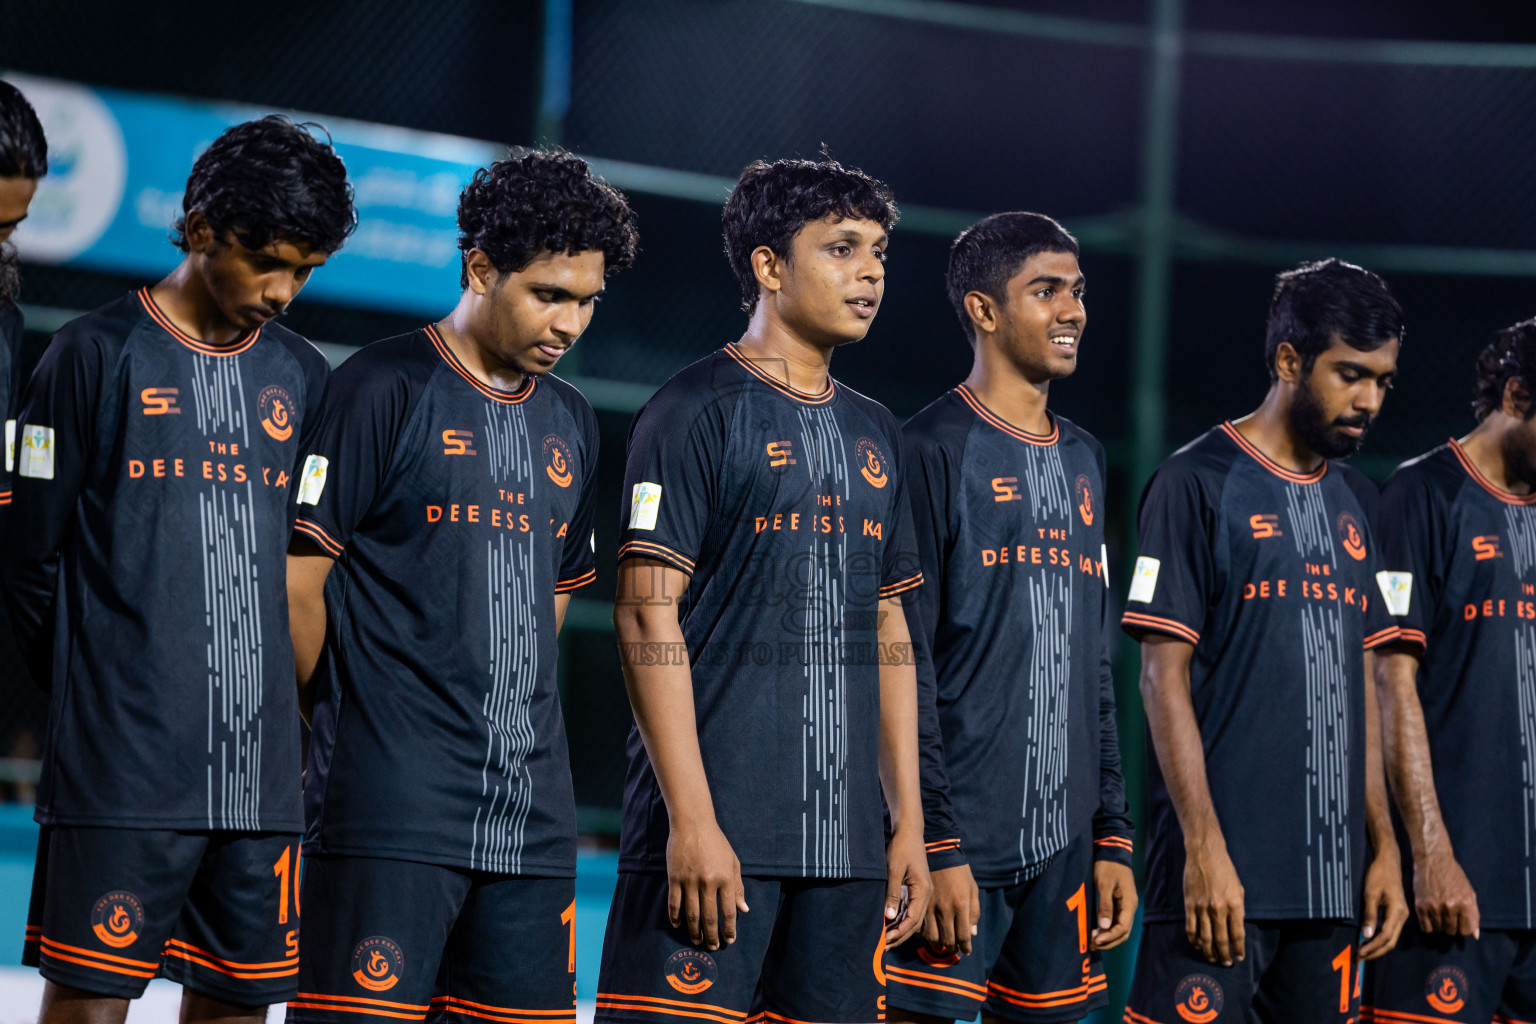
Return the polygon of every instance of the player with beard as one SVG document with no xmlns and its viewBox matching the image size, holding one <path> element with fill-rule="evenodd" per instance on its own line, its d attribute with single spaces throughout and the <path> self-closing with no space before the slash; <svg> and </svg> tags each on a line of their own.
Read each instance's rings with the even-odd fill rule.
<svg viewBox="0 0 1536 1024">
<path fill-rule="evenodd" d="M 826 159 L 756 162 L 745 169 L 722 214 L 726 251 L 750 316 L 745 335 L 674 375 L 637 415 L 631 430 L 625 484 L 631 505 L 622 540 L 615 620 L 636 729 L 631 733 L 618 884 L 605 936 L 596 1021 L 632 1024 L 770 1021 L 869 1024 L 884 1014 L 883 935 L 900 942 L 922 924 L 928 893 L 918 762 L 917 690 L 901 596 L 922 585 L 910 520 L 899 426 L 888 410 L 831 378 L 828 367 L 837 348 L 864 339 L 884 294 L 886 245 L 897 211 L 884 184 Z M 887 842 L 881 814 L 888 808 L 894 831 Z M 911 893 L 906 917 L 901 916 L 903 886 Z"/>
<path fill-rule="evenodd" d="M 1131 1022 L 1351 1022 L 1359 1007 L 1358 964 L 1392 948 L 1407 913 L 1382 770 L 1370 651 L 1398 635 L 1374 578 L 1379 565 L 1372 529 L 1376 490 L 1360 473 L 1332 461 L 1356 452 L 1394 377 L 1402 332 L 1402 312 L 1383 280 L 1359 267 L 1329 259 L 1280 274 L 1269 310 L 1265 354 L 1272 387 L 1256 412 L 1207 432 L 1162 463 L 1142 496 L 1139 551 L 1122 624 L 1142 645 L 1142 691 L 1155 757 L 1150 759 L 1145 926 L 1125 1017 Z"/>
<path fill-rule="evenodd" d="M 1384 754 L 1398 813 L 1395 817 L 1415 911 L 1395 952 L 1368 966 L 1365 1001 L 1375 1021 L 1398 1024 L 1436 1019 L 1520 1021 L 1536 1020 L 1536 910 L 1531 883 L 1536 870 L 1536 608 L 1536 319 L 1503 330 L 1477 359 L 1473 431 L 1399 467 L 1384 488 L 1380 528 L 1384 589 L 1402 638 L 1377 653 L 1375 669 L 1385 723 Z"/>
<path fill-rule="evenodd" d="M 567 152 L 525 152 L 478 170 L 459 200 L 461 292 L 454 310 L 435 324 L 365 347 L 338 370 L 300 480 L 288 579 L 298 677 L 315 704 L 306 788 L 305 953 L 288 1021 L 485 1020 L 574 1024 L 575 805 L 556 675 L 557 636 L 572 592 L 594 581 L 593 510 L 598 448 L 597 416 L 577 390 L 549 372 L 589 325 L 608 273 L 632 264 L 638 241 L 634 216 L 620 195 Z"/>
<path fill-rule="evenodd" d="M 1127 938 L 1137 903 L 1131 862 L 1133 832 L 1123 793 L 1109 657 L 1114 627 L 1109 613 L 1104 541 L 1104 452 L 1092 435 L 1046 408 L 1051 384 L 1075 372 L 1087 316 L 1077 242 L 1054 219 L 1019 211 L 987 217 L 961 234 L 950 249 L 948 292 L 974 353 L 968 379 L 909 420 L 903 432 L 912 466 L 909 488 L 925 583 L 907 609 L 918 644 L 920 692 L 935 708 L 939 728 L 924 734 L 924 776 L 929 808 L 925 839 L 936 892 L 922 935 L 887 953 L 888 1021 L 922 1024 L 975 1017 L 1036 1022 L 1075 1021 L 1108 1000 L 1100 953 Z"/>
<path fill-rule="evenodd" d="M 19 296 L 18 251 L 9 239 L 26 216 L 40 179 L 47 173 L 47 145 L 42 126 L 25 96 L 11 84 L 0 80 L 0 419 L 4 420 L 4 460 L 0 467 L 0 537 L 6 536 L 5 517 L 12 498 L 11 476 L 15 457 L 15 414 L 22 387 L 41 352 L 24 349 L 23 315 L 16 303 Z M 16 647 L 8 615 L 0 605 L 0 684 L 14 688 L 28 685 L 22 657 Z"/>
<path fill-rule="evenodd" d="M 357 224 L 345 168 L 329 143 L 277 115 L 234 126 L 211 142 L 192 166 L 173 240 L 185 257 L 167 277 L 69 323 L 55 335 L 25 390 L 19 420 L 13 506 L 0 571 L 20 645 L 53 694 L 36 814 L 42 828 L 23 958 L 47 979 L 40 1018 L 43 1023 L 121 1021 L 153 976 L 182 983 L 181 1020 L 258 1021 L 292 995 L 297 974 L 300 734 L 282 581 L 289 530 L 290 481 L 324 394 L 329 368 L 312 344 L 273 321 Z"/>
</svg>

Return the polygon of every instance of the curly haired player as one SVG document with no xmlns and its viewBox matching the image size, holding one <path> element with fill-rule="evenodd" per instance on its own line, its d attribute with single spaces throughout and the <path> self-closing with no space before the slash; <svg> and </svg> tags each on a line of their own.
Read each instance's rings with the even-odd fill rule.
<svg viewBox="0 0 1536 1024">
<path fill-rule="evenodd" d="M 289 1021 L 515 1019 L 574 1024 L 575 807 L 556 677 L 556 639 L 571 592 L 595 580 L 592 528 L 598 429 L 594 411 L 576 390 L 549 372 L 589 325 L 607 273 L 631 264 L 638 241 L 633 216 L 621 196 L 566 152 L 533 152 L 509 157 L 477 172 L 458 204 L 463 287 L 456 309 L 433 325 L 367 346 L 338 370 L 298 483 L 296 532 L 288 566 L 297 674 L 314 709 L 306 798 L 305 953 Z"/>
</svg>

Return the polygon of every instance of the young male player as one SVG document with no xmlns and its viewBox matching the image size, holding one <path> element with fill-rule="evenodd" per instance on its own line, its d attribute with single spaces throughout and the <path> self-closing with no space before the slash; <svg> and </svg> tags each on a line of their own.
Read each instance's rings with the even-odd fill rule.
<svg viewBox="0 0 1536 1024">
<path fill-rule="evenodd" d="M 1375 582 L 1379 556 L 1371 529 L 1376 490 L 1359 473 L 1330 461 L 1356 452 L 1395 372 L 1402 331 L 1401 310 L 1382 279 L 1356 266 L 1329 259 L 1280 274 L 1269 310 L 1265 351 L 1272 384 L 1262 406 L 1244 419 L 1219 425 L 1166 460 L 1146 488 L 1140 514 L 1140 549 L 1122 625 L 1142 643 L 1142 693 L 1156 757 L 1151 759 L 1144 929 L 1125 1019 L 1132 1022 L 1349 1021 L 1359 1012 L 1358 963 L 1391 949 L 1406 914 L 1380 759 L 1375 691 L 1368 686 L 1370 650 L 1397 635 Z"/>
<path fill-rule="evenodd" d="M 928 894 L 918 770 L 916 681 L 899 596 L 921 584 L 911 531 L 899 429 L 889 411 L 829 377 L 832 352 L 865 336 L 884 292 L 884 254 L 897 211 L 883 183 L 828 160 L 757 162 L 746 168 L 723 213 L 726 250 L 751 317 L 744 336 L 675 375 L 637 415 L 630 436 L 625 486 L 631 504 L 623 539 L 615 619 L 637 729 L 630 737 L 619 882 L 608 923 L 596 1011 L 598 1021 L 744 1022 L 750 1014 L 781 1022 L 873 1023 L 884 1010 L 881 953 L 886 936 L 898 942 L 920 926 Z M 895 831 L 887 846 L 882 820 L 882 792 Z"/>
<path fill-rule="evenodd" d="M 27 387 L 19 419 L 14 500 L 3 558 L 5 591 L 22 648 L 53 692 L 37 813 L 42 829 L 24 957 L 47 978 L 41 1021 L 118 1021 L 157 973 L 183 983 L 182 1020 L 264 1021 L 266 1005 L 292 995 L 297 971 L 300 744 L 282 583 L 292 474 L 326 387 L 327 364 L 308 342 L 273 322 L 356 224 L 351 191 L 336 153 L 304 127 L 276 115 L 230 128 L 196 159 L 174 239 L 187 256 L 169 276 L 71 323 L 55 336 Z"/>
<path fill-rule="evenodd" d="M 566 152 L 513 154 L 477 172 L 460 197 L 461 296 L 455 309 L 434 325 L 368 346 L 339 369 L 300 479 L 289 583 L 299 679 L 314 691 L 313 736 L 306 782 L 305 953 L 289 1021 L 431 1020 L 528 1020 L 574 1024 L 575 808 L 556 678 L 556 638 L 572 591 L 593 581 L 593 493 L 598 451 L 597 417 L 578 391 L 549 373 L 588 326 L 609 271 L 631 265 L 637 245 L 634 217 L 621 196 Z"/>
<path fill-rule="evenodd" d="M 1536 319 L 1501 331 L 1477 361 L 1474 431 L 1400 467 L 1384 488 L 1380 524 L 1384 589 L 1401 630 L 1400 639 L 1376 654 L 1375 677 L 1383 701 L 1384 749 L 1416 911 L 1394 953 L 1369 965 L 1365 1001 L 1375 1020 L 1395 1024 L 1442 1020 L 1536 1021 L 1536 907 L 1531 886 L 1536 867 L 1536 611 Z"/>
<path fill-rule="evenodd" d="M 10 237 L 27 214 L 40 180 L 47 172 L 47 145 L 42 126 L 24 95 L 9 83 L 0 80 L 0 420 L 4 421 L 4 458 L 0 465 L 0 537 L 5 536 L 6 513 L 12 497 L 11 475 L 14 467 L 16 423 L 21 387 L 29 377 L 36 358 L 23 350 L 23 317 L 16 303 L 19 294 L 18 253 Z M 8 616 L 0 606 L 0 682 L 9 687 L 29 686 Z"/>
<path fill-rule="evenodd" d="M 1009 212 L 986 218 L 962 233 L 951 247 L 948 294 L 975 351 L 967 380 L 919 413 L 904 427 L 913 513 L 925 584 L 908 606 L 909 622 L 925 653 L 918 662 L 927 693 L 935 691 L 940 734 L 925 738 L 925 786 L 934 790 L 926 835 L 935 893 L 922 935 L 887 953 L 888 1020 L 928 1023 L 976 1016 L 1043 1022 L 1076 1021 L 1108 1000 L 1098 952 L 1127 938 L 1137 902 L 1130 863 L 1132 830 L 1123 793 L 1108 652 L 1103 449 L 1091 435 L 1046 409 L 1050 383 L 1075 371 L 1086 317 L 1077 241 L 1049 216 Z"/>
</svg>

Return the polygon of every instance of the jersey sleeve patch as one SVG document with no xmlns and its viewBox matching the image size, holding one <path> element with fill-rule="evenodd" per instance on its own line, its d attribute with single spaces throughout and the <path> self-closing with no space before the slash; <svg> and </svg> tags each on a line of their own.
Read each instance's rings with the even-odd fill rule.
<svg viewBox="0 0 1536 1024">
<path fill-rule="evenodd" d="M 635 484 L 633 488 L 629 524 L 630 529 L 655 530 L 659 512 L 662 486 L 657 483 L 641 481 Z"/>
<path fill-rule="evenodd" d="M 1160 567 L 1160 560 L 1149 556 L 1139 556 L 1133 571 L 1133 577 L 1127 600 L 1149 603 L 1154 599 Z"/>
<path fill-rule="evenodd" d="M 9 418 L 5 423 L 5 469 L 8 473 L 14 471 L 15 465 L 15 440 L 17 421 Z"/>
<path fill-rule="evenodd" d="M 22 429 L 21 448 L 18 460 L 17 472 L 20 477 L 51 480 L 55 477 L 55 432 L 53 428 L 34 424 L 26 424 Z"/>
<path fill-rule="evenodd" d="M 1406 616 L 1410 612 L 1413 578 L 1410 572 L 1381 570 L 1375 575 L 1388 612 L 1394 616 Z"/>
<path fill-rule="evenodd" d="M 318 505 L 326 483 L 328 470 L 328 458 L 315 454 L 310 454 L 306 459 L 303 469 L 297 500 L 299 504 Z"/>
</svg>

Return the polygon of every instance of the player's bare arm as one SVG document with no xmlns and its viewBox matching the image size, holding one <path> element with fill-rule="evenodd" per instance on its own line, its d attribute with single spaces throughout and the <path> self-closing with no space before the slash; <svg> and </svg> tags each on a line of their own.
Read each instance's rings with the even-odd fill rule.
<svg viewBox="0 0 1536 1024">
<path fill-rule="evenodd" d="M 1366 873 L 1363 903 L 1362 935 L 1367 940 L 1359 952 L 1361 961 L 1373 959 L 1389 951 L 1395 946 L 1408 913 L 1402 882 L 1400 853 L 1391 822 L 1383 767 L 1382 734 L 1376 686 L 1366 685 L 1366 825 L 1374 857 Z M 1373 679 L 1373 653 L 1365 652 L 1365 678 Z"/>
<path fill-rule="evenodd" d="M 324 645 L 327 622 L 323 593 L 325 582 L 334 563 L 333 559 L 304 535 L 296 535 L 290 546 L 287 561 L 287 586 L 290 626 L 299 696 L 299 710 L 305 722 L 310 724 L 313 705 L 312 679 Z"/>
<path fill-rule="evenodd" d="M 916 673 L 910 650 L 910 634 L 898 597 L 880 600 L 878 637 L 882 660 L 879 670 L 880 698 L 880 743 L 879 762 L 881 781 L 894 832 L 887 848 L 888 875 L 886 909 L 888 947 L 905 942 L 925 920 L 932 890 L 924 846 L 918 763 Z M 900 910 L 903 888 L 907 888 L 907 906 L 904 914 Z"/>
<path fill-rule="evenodd" d="M 1383 760 L 1392 798 L 1403 820 L 1409 841 L 1413 864 L 1414 912 L 1423 931 L 1480 937 L 1480 917 L 1476 894 L 1456 857 L 1443 820 L 1433 778 L 1430 751 L 1422 707 L 1417 692 L 1418 658 L 1410 649 L 1393 646 L 1376 651 L 1374 661 L 1375 687 L 1381 710 Z"/>
<path fill-rule="evenodd" d="M 686 929 L 691 941 L 712 951 L 736 941 L 736 914 L 747 912 L 739 861 L 717 821 L 699 746 L 692 680 L 686 658 L 640 656 L 646 650 L 681 650 L 685 643 L 678 616 L 678 605 L 690 579 L 683 572 L 659 561 L 632 557 L 620 563 L 614 609 L 614 621 L 628 693 L 638 729 L 655 772 L 669 814 L 670 828 L 667 856 L 669 882 L 668 913 L 672 926 Z"/>
<path fill-rule="evenodd" d="M 1201 734 L 1191 698 L 1189 667 L 1195 650 L 1191 644 L 1168 636 L 1149 635 L 1143 640 L 1140 689 L 1156 755 L 1184 836 L 1186 861 L 1183 884 L 1187 935 L 1191 944 L 1212 962 L 1228 966 L 1245 958 L 1244 891 L 1228 852 L 1210 794 Z"/>
</svg>

